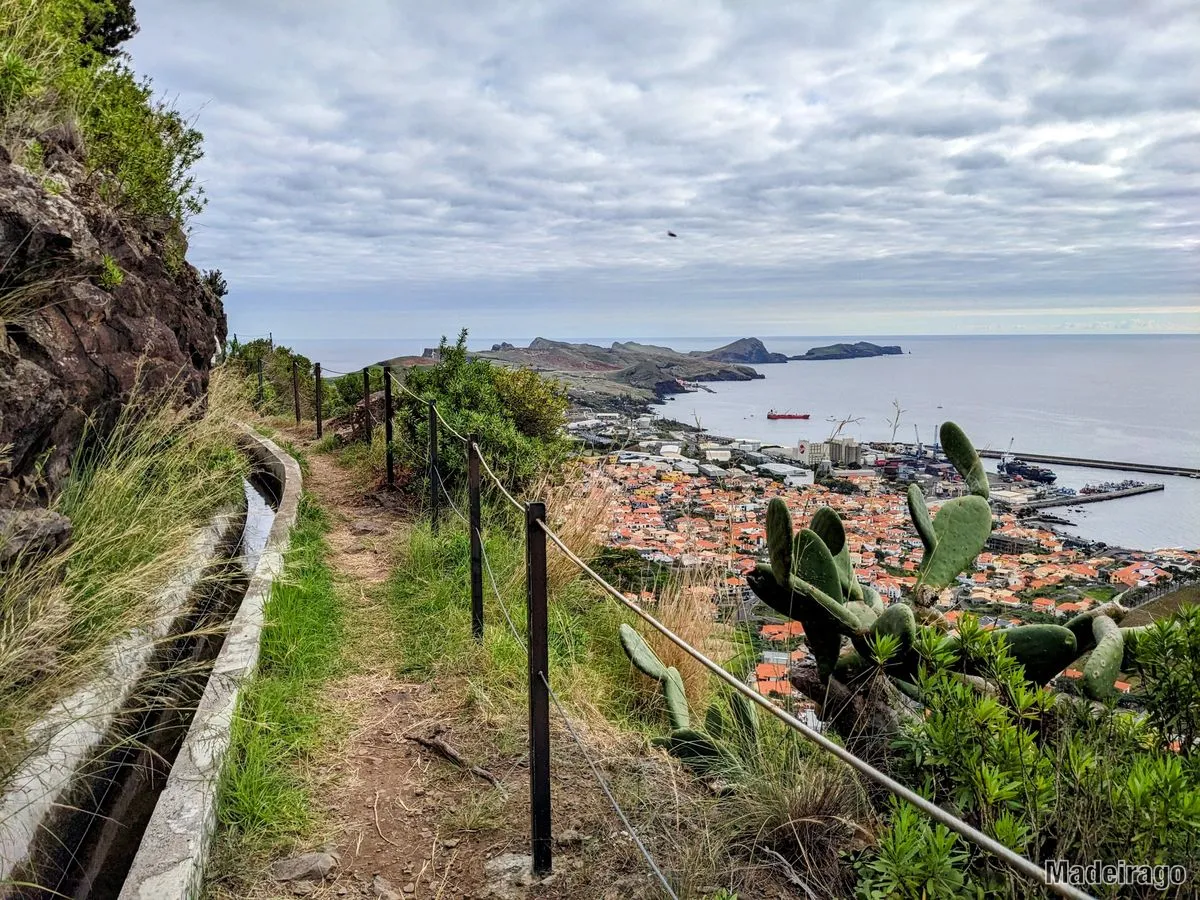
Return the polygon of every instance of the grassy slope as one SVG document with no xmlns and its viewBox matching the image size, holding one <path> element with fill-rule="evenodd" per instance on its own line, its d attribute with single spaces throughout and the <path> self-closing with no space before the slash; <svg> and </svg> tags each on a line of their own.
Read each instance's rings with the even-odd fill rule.
<svg viewBox="0 0 1200 900">
<path fill-rule="evenodd" d="M 617 794 L 679 891 L 690 897 L 710 896 L 712 886 L 722 884 L 755 896 L 775 885 L 761 861 L 764 848 L 807 866 L 811 882 L 832 893 L 847 887 L 839 853 L 871 827 L 873 815 L 857 779 L 774 720 L 762 716 L 760 744 L 742 756 L 744 787 L 715 798 L 686 776 L 679 782 L 617 786 Z M 436 535 L 424 524 L 413 529 L 388 588 L 403 674 L 437 684 L 440 691 L 465 693 L 464 709 L 499 747 L 520 747 L 525 740 L 526 668 L 524 649 L 511 634 L 485 568 L 485 641 L 481 647 L 470 638 L 469 592 L 469 546 L 465 528 L 450 516 Z M 655 685 L 635 675 L 617 640 L 618 626 L 631 617 L 584 581 L 572 579 L 550 598 L 550 682 L 576 719 L 650 737 L 667 731 L 662 698 Z M 520 635 L 524 634 L 525 601 L 523 540 L 518 529 L 502 515 L 486 537 L 486 547 L 504 603 Z M 702 726 L 709 701 L 723 709 L 726 721 L 732 720 L 727 695 L 708 686 L 708 703 L 690 695 L 694 725 Z M 637 771 L 642 761 L 609 756 L 610 771 Z M 570 763 L 556 750 L 551 772 Z M 590 793 L 599 789 L 586 779 L 578 789 Z M 644 864 L 631 854 L 629 864 L 638 870 Z M 552 729 L 560 717 L 552 710 Z"/>
<path fill-rule="evenodd" d="M 72 475 L 53 507 L 73 520 L 72 540 L 65 550 L 51 557 L 21 561 L 0 580 L 0 705 L 0 783 L 22 755 L 24 730 L 54 702 L 77 686 L 101 654 L 128 630 L 145 626 L 158 616 L 155 594 L 178 569 L 194 536 L 219 507 L 240 503 L 246 462 L 234 445 L 234 422 L 242 413 L 240 386 L 218 375 L 213 380 L 205 416 L 196 416 L 194 408 L 175 409 L 166 396 L 134 396 L 104 444 L 78 453 Z"/>
<path fill-rule="evenodd" d="M 479 704 L 506 707 L 525 704 L 527 686 L 525 650 L 512 634 L 485 568 L 485 640 L 482 648 L 471 639 L 469 600 L 469 541 L 466 527 L 450 517 L 435 534 L 426 523 L 415 527 L 402 551 L 389 586 L 389 603 L 394 623 L 402 674 L 421 679 L 463 677 L 468 680 Z M 616 720 L 628 720 L 636 707 L 636 696 L 629 678 L 629 665 L 617 642 L 617 629 L 623 618 L 613 603 L 605 602 L 578 582 L 567 583 L 550 601 L 550 681 L 561 695 L 583 699 Z M 485 547 L 504 605 L 519 634 L 524 635 L 526 614 L 523 541 L 503 515 L 491 515 L 498 527 L 486 528 Z"/>
</svg>

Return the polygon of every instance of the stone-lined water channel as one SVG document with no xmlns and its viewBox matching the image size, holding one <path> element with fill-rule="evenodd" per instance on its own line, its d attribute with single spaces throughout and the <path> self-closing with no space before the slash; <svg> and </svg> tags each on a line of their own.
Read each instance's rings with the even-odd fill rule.
<svg viewBox="0 0 1200 900">
<path fill-rule="evenodd" d="M 29 900 L 56 897 L 102 900 L 118 897 L 191 722 L 224 641 L 225 630 L 243 599 L 274 522 L 281 487 L 272 475 L 258 472 L 245 482 L 246 511 L 229 525 L 196 585 L 182 615 L 171 625 L 167 638 L 156 647 L 150 662 L 100 746 L 107 749 L 78 772 L 67 806 L 59 802 L 57 813 L 42 824 L 30 848 L 29 860 L 14 880 L 39 887 L 9 887 L 7 896 Z"/>
</svg>

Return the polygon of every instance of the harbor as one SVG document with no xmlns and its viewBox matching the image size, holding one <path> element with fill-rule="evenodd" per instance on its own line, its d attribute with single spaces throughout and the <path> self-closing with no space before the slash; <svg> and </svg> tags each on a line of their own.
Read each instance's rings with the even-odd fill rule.
<svg viewBox="0 0 1200 900">
<path fill-rule="evenodd" d="M 1054 464 L 1097 469 L 1105 469 L 1196 478 L 1200 479 L 1200 469 L 1187 467 L 1148 463 L 1130 462 L 1030 453 L 1019 453 L 1011 454 L 1007 451 L 1001 451 L 990 449 L 978 449 L 977 452 L 981 458 L 1001 459 L 1009 455 L 1015 455 L 1028 462 L 1037 463 Z"/>
<path fill-rule="evenodd" d="M 799 485 L 827 478 L 842 480 L 872 473 L 901 494 L 912 484 L 918 485 L 931 503 L 956 496 L 965 489 L 936 442 L 859 441 L 847 436 L 826 440 L 800 440 L 791 446 L 715 433 L 711 430 L 647 415 L 625 417 L 615 414 L 590 415 L 580 409 L 570 430 L 597 452 L 652 446 L 654 433 L 668 450 L 682 451 L 683 459 L 674 461 L 682 469 L 717 476 L 717 467 L 733 465 L 752 471 L 757 468 L 787 483 Z M 1046 455 L 1002 455 L 989 476 L 992 483 L 992 505 L 997 515 L 1012 515 L 1023 521 L 1038 522 L 1071 540 L 1125 547 L 1198 546 L 1184 515 L 1176 538 L 1156 526 L 1149 529 L 1137 523 L 1158 519 L 1164 503 L 1187 504 L 1196 492 L 1196 481 L 1177 474 L 1154 479 L 1152 483 L 1130 477 L 1107 478 L 1113 469 L 1087 469 L 1061 463 L 1052 468 L 1030 461 Z M 1155 467 L 1127 463 L 1134 469 Z"/>
<path fill-rule="evenodd" d="M 1161 483 L 1141 483 L 1126 487 L 1083 493 L 1056 494 L 1049 496 L 1031 499 L 1025 499 L 1026 495 L 1012 490 L 998 489 L 993 492 L 993 499 L 998 503 L 1004 503 L 1019 515 L 1027 511 L 1060 507 L 1071 507 L 1161 491 L 1165 490 L 1165 485 Z M 1017 497 L 1012 503 L 1007 499 L 1015 493 Z"/>
</svg>

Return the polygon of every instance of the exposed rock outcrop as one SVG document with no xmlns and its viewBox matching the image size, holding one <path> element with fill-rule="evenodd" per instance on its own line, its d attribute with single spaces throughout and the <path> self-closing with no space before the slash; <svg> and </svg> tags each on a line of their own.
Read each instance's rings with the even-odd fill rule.
<svg viewBox="0 0 1200 900">
<path fill-rule="evenodd" d="M 67 134 L 48 134 L 43 137 L 45 169 L 34 173 L 15 163 L 0 149 L 0 404 L 0 509 L 44 505 L 61 486 L 91 417 L 100 435 L 111 424 L 138 380 L 152 390 L 177 380 L 185 397 L 199 397 L 206 390 L 210 363 L 227 332 L 222 303 L 203 283 L 198 272 L 184 261 L 185 236 L 170 219 L 130 221 L 99 200 L 97 186 L 77 158 L 78 149 Z"/>
<path fill-rule="evenodd" d="M 693 351 L 691 355 L 714 361 L 754 365 L 758 364 L 785 363 L 789 360 L 786 354 L 768 351 L 762 341 L 757 338 L 743 338 L 711 351 Z"/>
<path fill-rule="evenodd" d="M 788 359 L 805 361 L 818 360 L 835 360 L 865 358 L 886 355 L 899 355 L 903 353 L 902 348 L 897 345 L 880 346 L 869 342 L 861 341 L 852 344 L 842 343 L 812 348 L 802 355 L 792 356 Z"/>
</svg>

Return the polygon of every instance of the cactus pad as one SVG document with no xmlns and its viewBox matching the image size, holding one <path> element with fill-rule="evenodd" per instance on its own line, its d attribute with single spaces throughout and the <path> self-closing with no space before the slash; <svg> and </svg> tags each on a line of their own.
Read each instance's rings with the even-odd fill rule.
<svg viewBox="0 0 1200 900">
<path fill-rule="evenodd" d="M 1084 667 L 1082 683 L 1085 693 L 1093 699 L 1102 700 L 1112 696 L 1115 691 L 1114 684 L 1123 656 L 1123 638 L 1121 630 L 1114 620 L 1108 616 L 1101 615 L 1094 618 L 1092 624 L 1095 646 Z"/>
<path fill-rule="evenodd" d="M 829 507 L 821 507 L 813 517 L 809 527 L 817 534 L 830 550 L 838 570 L 843 597 L 848 600 L 862 600 L 862 588 L 854 574 L 843 523 L 835 510 Z"/>
<path fill-rule="evenodd" d="M 678 670 L 674 666 L 666 669 L 666 675 L 662 682 L 663 694 L 667 709 L 668 717 L 674 729 L 686 729 L 690 727 L 690 714 L 682 678 Z"/>
<path fill-rule="evenodd" d="M 785 502 L 781 498 L 775 497 L 768 503 L 766 517 L 767 543 L 771 568 L 777 582 L 785 586 L 793 564 L 792 554 L 793 530 L 792 519 Z"/>
<path fill-rule="evenodd" d="M 1079 614 L 1064 623 L 1064 627 L 1068 628 L 1075 634 L 1079 653 L 1081 654 L 1090 650 L 1095 646 L 1095 638 L 1093 628 L 1094 620 L 1100 616 L 1110 616 L 1118 625 L 1127 613 L 1128 609 L 1115 600 L 1111 600 L 1092 609 Z"/>
<path fill-rule="evenodd" d="M 992 513 L 987 501 L 976 495 L 968 495 L 947 501 L 939 509 L 933 520 L 936 541 L 933 551 L 923 557 L 920 568 L 922 584 L 940 590 L 950 585 L 959 573 L 971 565 L 986 543 L 992 529 Z"/>
<path fill-rule="evenodd" d="M 731 694 L 730 703 L 734 721 L 738 729 L 740 738 L 744 745 L 748 747 L 757 746 L 759 733 L 757 705 L 738 691 Z"/>
<path fill-rule="evenodd" d="M 946 455 L 966 482 L 971 493 L 986 500 L 990 492 L 988 478 L 981 461 L 971 442 L 961 428 L 953 422 L 946 422 L 941 425 L 940 436 L 942 448 Z"/>
<path fill-rule="evenodd" d="M 1063 670 L 1079 656 L 1075 636 L 1070 630 L 1062 626 L 1050 624 L 1036 624 L 1015 627 L 999 632 L 999 636 L 1007 645 L 1014 659 L 1024 666 L 1026 680 L 1039 685 L 1044 685 Z"/>
<path fill-rule="evenodd" d="M 811 586 L 836 602 L 842 597 L 841 579 L 831 551 L 818 534 L 810 529 L 802 529 L 797 536 L 793 549 L 792 574 L 807 586 Z"/>
<path fill-rule="evenodd" d="M 657 681 L 663 682 L 667 677 L 667 668 L 645 641 L 643 637 L 631 626 L 623 623 L 619 629 L 619 639 L 622 647 L 634 666 L 647 676 Z"/>
<path fill-rule="evenodd" d="M 911 519 L 922 541 L 926 557 L 931 556 L 937 545 L 937 535 L 921 488 L 916 484 L 910 484 L 907 493 L 907 503 Z"/>
</svg>

